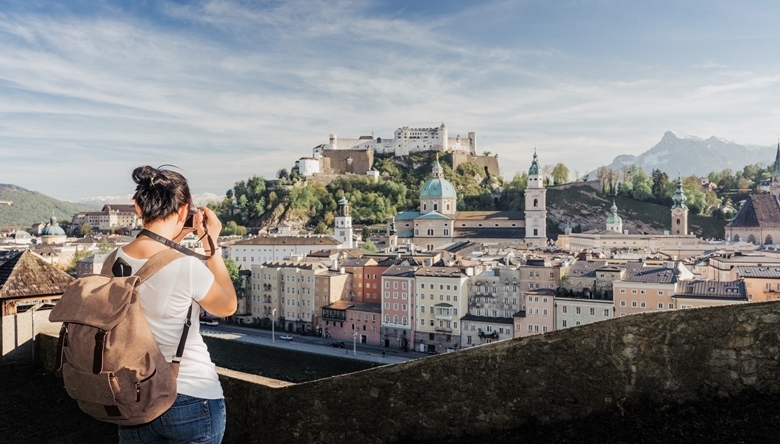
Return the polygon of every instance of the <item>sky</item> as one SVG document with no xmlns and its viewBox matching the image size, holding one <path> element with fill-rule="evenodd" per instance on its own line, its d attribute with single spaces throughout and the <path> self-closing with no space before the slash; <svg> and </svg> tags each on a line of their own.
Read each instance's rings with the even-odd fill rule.
<svg viewBox="0 0 780 444">
<path fill-rule="evenodd" d="M 743 144 L 773 146 L 780 132 L 780 1 L 665 0 L 643 1 L 581 0 L 299 0 L 86 1 L 0 0 L 0 181 L 72 202 L 86 197 L 127 195 L 135 189 L 129 174 L 135 166 L 174 164 L 187 176 L 193 192 L 223 194 L 237 182 L 255 175 L 271 178 L 335 134 L 344 139 L 368 135 L 391 139 L 397 127 L 429 128 L 445 123 L 451 136 L 476 132 L 478 152 L 497 153 L 505 180 L 528 168 L 536 148 L 542 165 L 562 163 L 581 175 L 623 154 L 638 155 L 654 146 L 668 129 L 704 138 L 717 136 Z"/>
</svg>

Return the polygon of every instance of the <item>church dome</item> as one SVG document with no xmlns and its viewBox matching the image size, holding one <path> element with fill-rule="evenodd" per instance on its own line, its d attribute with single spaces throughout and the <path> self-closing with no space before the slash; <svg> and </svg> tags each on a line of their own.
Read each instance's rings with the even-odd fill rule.
<svg viewBox="0 0 780 444">
<path fill-rule="evenodd" d="M 457 199 L 457 194 L 455 188 L 452 183 L 443 177 L 442 168 L 437 159 L 434 165 L 434 173 L 432 178 L 425 182 L 425 183 L 420 190 L 420 199 L 435 198 L 448 198 Z"/>
<path fill-rule="evenodd" d="M 52 216 L 50 220 L 50 224 L 45 227 L 40 234 L 43 236 L 65 236 L 66 234 L 64 230 L 59 226 L 56 217 Z"/>
<path fill-rule="evenodd" d="M 610 217 L 609 215 L 605 223 L 613 225 L 622 224 L 622 219 L 617 213 L 617 208 L 614 201 L 613 200 L 613 204 L 611 208 L 611 212 Z"/>
</svg>

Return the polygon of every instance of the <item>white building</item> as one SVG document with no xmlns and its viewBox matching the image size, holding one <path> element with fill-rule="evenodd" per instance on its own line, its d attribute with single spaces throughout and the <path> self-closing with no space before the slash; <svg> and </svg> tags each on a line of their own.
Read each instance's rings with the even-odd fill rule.
<svg viewBox="0 0 780 444">
<path fill-rule="evenodd" d="M 394 138 L 390 139 L 376 138 L 372 136 L 363 136 L 357 139 L 339 139 L 336 134 L 330 134 L 328 144 L 324 146 L 320 145 L 314 149 L 314 157 L 321 155 L 323 149 L 338 150 L 351 149 L 349 150 L 370 149 L 378 153 L 392 153 L 396 156 L 404 156 L 414 152 L 433 151 L 445 152 L 452 151 L 459 151 L 476 155 L 477 149 L 475 132 L 468 132 L 466 137 L 455 136 L 450 138 L 448 129 L 443 122 L 439 127 L 427 128 L 414 128 L 406 127 L 398 128 L 394 133 Z"/>
<path fill-rule="evenodd" d="M 295 256 L 304 256 L 313 251 L 341 248 L 342 243 L 331 236 L 259 236 L 248 239 L 238 241 L 228 246 L 228 256 L 232 259 L 243 269 L 251 269 L 252 265 L 257 265 L 267 262 L 285 261 Z"/>
</svg>

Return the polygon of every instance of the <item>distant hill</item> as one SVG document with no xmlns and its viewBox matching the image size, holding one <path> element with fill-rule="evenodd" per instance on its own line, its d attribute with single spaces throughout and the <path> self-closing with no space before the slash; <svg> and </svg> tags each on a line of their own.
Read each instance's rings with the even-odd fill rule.
<svg viewBox="0 0 780 444">
<path fill-rule="evenodd" d="M 72 203 L 55 199 L 40 193 L 9 184 L 0 184 L 0 202 L 12 202 L 12 205 L 0 204 L 0 226 L 9 226 L 28 227 L 35 223 L 48 222 L 52 215 L 56 216 L 59 221 L 71 221 L 74 215 L 81 211 L 99 211 L 101 207 L 97 206 Z"/>
<path fill-rule="evenodd" d="M 618 171 L 624 166 L 635 164 L 640 167 L 648 174 L 654 169 L 666 172 L 669 177 L 677 177 L 678 173 L 684 176 L 694 175 L 705 178 L 711 171 L 719 172 L 729 167 L 734 173 L 747 165 L 762 163 L 768 165 L 773 163 L 776 155 L 776 146 L 741 145 L 715 136 L 705 139 L 677 132 L 667 131 L 658 144 L 638 156 L 630 155 L 620 155 L 615 158 L 608 168 Z M 596 177 L 592 171 L 591 178 Z"/>
<path fill-rule="evenodd" d="M 122 195 L 124 196 L 97 196 L 82 198 L 77 201 L 78 204 L 83 204 L 101 207 L 107 204 L 132 204 L 133 202 L 132 198 L 133 194 Z M 211 202 L 220 202 L 224 199 L 224 195 L 220 196 L 214 193 L 206 192 L 207 193 L 193 194 L 192 198 L 194 203 L 199 206 L 204 206 Z"/>
<path fill-rule="evenodd" d="M 610 213 L 610 208 L 614 199 L 623 223 L 623 228 L 631 234 L 663 234 L 665 230 L 670 230 L 671 221 L 670 208 L 665 206 L 621 196 L 604 196 L 596 182 L 580 182 L 547 189 L 548 227 L 557 227 L 561 233 L 567 221 L 574 227 L 578 225 L 583 231 L 606 228 L 606 219 Z M 724 228 L 727 222 L 716 218 L 689 214 L 689 233 L 705 239 L 723 239 L 725 232 Z M 548 235 L 555 234 L 548 230 Z"/>
</svg>

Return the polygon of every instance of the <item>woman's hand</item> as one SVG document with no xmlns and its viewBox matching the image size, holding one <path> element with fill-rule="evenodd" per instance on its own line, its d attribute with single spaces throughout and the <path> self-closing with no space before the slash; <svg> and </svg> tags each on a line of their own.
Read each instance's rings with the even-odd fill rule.
<svg viewBox="0 0 780 444">
<path fill-rule="evenodd" d="M 204 206 L 198 208 L 200 210 L 195 216 L 195 225 L 198 237 L 202 238 L 207 234 L 212 240 L 216 240 L 221 232 L 222 226 L 221 222 L 215 213 L 210 209 Z M 204 242 L 204 246 L 208 243 Z"/>
</svg>

